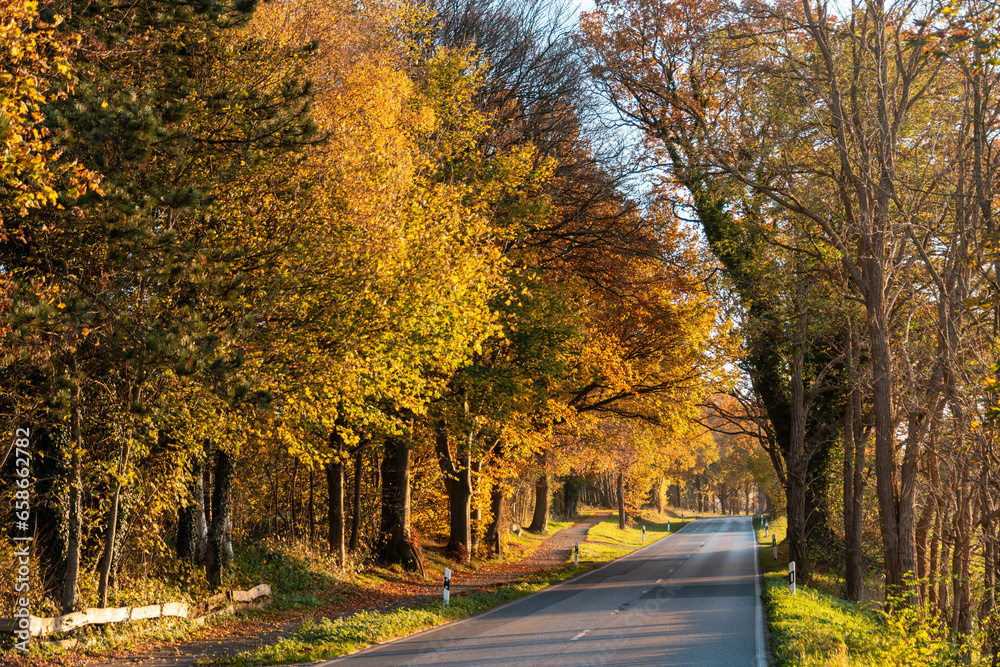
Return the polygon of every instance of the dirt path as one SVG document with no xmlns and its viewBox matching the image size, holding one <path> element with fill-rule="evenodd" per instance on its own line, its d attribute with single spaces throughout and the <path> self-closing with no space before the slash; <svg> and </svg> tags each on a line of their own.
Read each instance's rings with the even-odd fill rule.
<svg viewBox="0 0 1000 667">
<path fill-rule="evenodd" d="M 441 598 L 442 583 L 437 581 L 414 582 L 401 578 L 397 581 L 391 581 L 382 589 L 364 591 L 364 604 L 357 600 L 349 600 L 340 605 L 310 612 L 291 611 L 252 622 L 233 621 L 206 629 L 202 637 L 171 644 L 147 645 L 131 651 L 121 651 L 96 657 L 76 656 L 72 659 L 51 664 L 78 665 L 89 667 L 191 667 L 199 659 L 216 657 L 275 643 L 297 631 L 306 620 L 315 617 L 338 617 L 366 609 L 386 610 Z M 592 515 L 568 528 L 561 530 L 541 543 L 528 557 L 517 563 L 488 565 L 476 571 L 458 572 L 453 576 L 451 590 L 453 594 L 491 587 L 527 576 L 537 571 L 566 563 L 570 559 L 576 542 L 584 543 L 588 530 L 610 513 Z"/>
</svg>

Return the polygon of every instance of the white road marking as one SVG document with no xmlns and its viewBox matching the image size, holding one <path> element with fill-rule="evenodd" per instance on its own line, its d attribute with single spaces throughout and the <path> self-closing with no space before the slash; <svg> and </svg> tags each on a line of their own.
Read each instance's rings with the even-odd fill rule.
<svg viewBox="0 0 1000 667">
<path fill-rule="evenodd" d="M 570 641 L 575 641 L 581 638 L 585 635 L 591 631 L 589 630 L 584 630 L 575 636 L 570 639 Z"/>
<path fill-rule="evenodd" d="M 755 588 L 756 598 L 755 603 L 756 649 L 757 667 L 768 667 L 768 662 L 765 656 L 762 607 L 760 578 L 759 561 L 759 547 L 755 529 L 751 520 L 750 527 L 752 537 L 753 553 L 753 559 L 755 570 Z"/>
</svg>

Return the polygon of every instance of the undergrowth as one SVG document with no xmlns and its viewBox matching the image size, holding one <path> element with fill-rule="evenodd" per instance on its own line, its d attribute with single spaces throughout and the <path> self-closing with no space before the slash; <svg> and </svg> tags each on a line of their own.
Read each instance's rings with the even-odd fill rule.
<svg viewBox="0 0 1000 667">
<path fill-rule="evenodd" d="M 272 607 L 278 609 L 305 607 L 316 607 L 346 599 L 347 574 L 339 568 L 335 559 L 325 550 L 312 546 L 305 542 L 288 543 L 276 541 L 266 541 L 241 548 L 228 580 L 231 588 L 246 589 L 261 583 L 268 583 L 272 590 Z"/>
<path fill-rule="evenodd" d="M 812 587 L 797 584 L 795 594 L 790 594 L 787 576 L 787 548 L 780 544 L 785 538 L 786 521 L 782 518 L 771 523 L 771 528 L 779 543 L 778 560 L 774 558 L 770 537 L 764 538 L 762 529 L 757 530 L 761 566 L 765 573 L 763 599 L 767 605 L 773 655 L 778 667 L 844 666 L 871 667 L 940 667 L 956 664 L 959 657 L 936 616 L 920 606 L 898 606 L 885 612 L 877 605 L 858 605 Z"/>
</svg>

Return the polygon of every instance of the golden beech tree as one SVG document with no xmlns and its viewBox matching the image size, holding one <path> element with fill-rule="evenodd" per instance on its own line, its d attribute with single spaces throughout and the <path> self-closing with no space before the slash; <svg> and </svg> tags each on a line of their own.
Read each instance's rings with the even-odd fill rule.
<svg viewBox="0 0 1000 667">
<path fill-rule="evenodd" d="M 442 391 L 450 375 L 474 354 L 497 325 L 489 302 L 504 280 L 498 239 L 507 233 L 487 213 L 499 201 L 524 196 L 546 172 L 526 145 L 487 156 L 478 145 L 489 124 L 470 102 L 480 85 L 477 62 L 469 51 L 441 48 L 413 58 L 409 45 L 393 37 L 392 26 L 407 25 L 415 18 L 399 8 L 371 8 L 363 13 L 346 6 L 308 4 L 299 9 L 286 4 L 259 15 L 257 28 L 271 40 L 317 38 L 317 56 L 310 67 L 317 82 L 315 116 L 328 139 L 308 152 L 296 170 L 305 181 L 316 184 L 307 205 L 293 216 L 294 251 L 282 254 L 265 289 L 277 289 L 264 310 L 263 350 L 280 397 L 282 429 L 315 464 L 327 466 L 332 505 L 337 509 L 342 466 L 362 441 L 374 438 L 385 440 L 384 461 L 405 470 L 386 469 L 405 490 L 409 438 L 428 401 Z M 408 518 L 382 517 L 399 529 L 384 529 L 383 558 L 396 558 L 405 547 Z M 343 554 L 343 512 L 331 512 L 331 548 Z M 397 499 L 385 497 L 384 506 L 395 506 Z"/>
</svg>

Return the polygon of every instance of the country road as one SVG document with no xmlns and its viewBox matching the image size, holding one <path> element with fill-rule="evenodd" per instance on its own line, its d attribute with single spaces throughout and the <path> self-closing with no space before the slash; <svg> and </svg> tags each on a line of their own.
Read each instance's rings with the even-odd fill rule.
<svg viewBox="0 0 1000 667">
<path fill-rule="evenodd" d="M 766 666 L 755 539 L 750 517 L 726 517 L 698 520 L 669 537 L 565 583 L 551 587 L 485 614 L 319 664 L 332 667 L 423 665 L 511 665 L 552 666 L 613 665 L 638 667 L 657 665 Z"/>
</svg>

